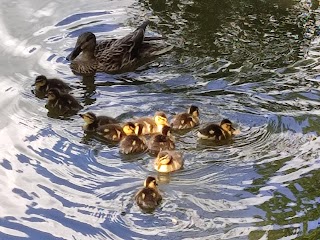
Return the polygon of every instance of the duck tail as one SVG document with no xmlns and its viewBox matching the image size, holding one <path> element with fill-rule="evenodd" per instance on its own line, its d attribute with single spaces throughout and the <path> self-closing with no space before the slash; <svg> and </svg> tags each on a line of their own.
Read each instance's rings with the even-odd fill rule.
<svg viewBox="0 0 320 240">
<path fill-rule="evenodd" d="M 174 46 L 170 45 L 167 46 L 161 49 L 154 50 L 152 53 L 153 56 L 159 56 L 165 54 L 169 52 L 173 49 Z"/>
</svg>

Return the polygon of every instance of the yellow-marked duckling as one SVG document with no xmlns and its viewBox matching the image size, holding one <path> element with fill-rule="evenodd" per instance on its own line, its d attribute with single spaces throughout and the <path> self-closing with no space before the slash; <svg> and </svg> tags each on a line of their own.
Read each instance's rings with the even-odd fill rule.
<svg viewBox="0 0 320 240">
<path fill-rule="evenodd" d="M 138 126 L 139 124 L 140 128 L 140 134 L 138 135 L 142 135 L 155 133 L 159 133 L 161 132 L 163 127 L 165 126 L 169 126 L 167 117 L 165 113 L 161 111 L 157 111 L 152 119 L 152 117 L 143 117 L 136 120 L 133 122 Z"/>
<path fill-rule="evenodd" d="M 154 169 L 158 171 L 159 172 L 166 173 L 178 170 L 179 169 L 183 166 L 183 160 L 182 153 L 176 151 L 164 150 L 165 151 L 160 151 L 157 157 L 154 162 Z"/>
<path fill-rule="evenodd" d="M 40 92 L 47 93 L 49 89 L 55 88 L 60 90 L 62 92 L 69 92 L 71 89 L 68 84 L 67 84 L 61 80 L 56 78 L 47 78 L 47 77 L 43 75 L 40 75 L 36 77 L 35 82 L 32 86 L 36 86 L 35 87 L 36 92 Z"/>
<path fill-rule="evenodd" d="M 161 203 L 162 197 L 157 187 L 157 182 L 155 178 L 150 176 L 148 176 L 144 182 L 144 188 L 142 189 L 136 193 L 135 198 L 137 204 L 142 210 L 147 211 L 152 211 Z"/>
<path fill-rule="evenodd" d="M 187 112 L 178 114 L 174 116 L 172 122 L 171 120 L 171 125 L 172 129 L 189 129 L 199 125 L 199 110 L 197 106 L 192 106 L 194 105 L 190 106 Z"/>
<path fill-rule="evenodd" d="M 111 74 L 116 74 L 135 70 L 135 69 L 160 55 L 164 54 L 173 48 L 163 42 L 157 41 L 163 38 L 150 38 L 144 36 L 146 28 L 150 21 L 146 21 L 140 25 L 135 31 L 127 35 L 120 39 L 112 39 L 99 42 L 96 41 L 96 36 L 91 32 L 82 33 L 78 38 L 74 49 L 66 59 L 71 61 L 70 66 L 73 72 L 79 74 L 91 74 L 96 71 L 101 72 L 105 72 Z"/>
<path fill-rule="evenodd" d="M 154 135 L 150 138 L 148 146 L 149 152 L 152 155 L 157 155 L 160 151 L 165 150 L 171 150 L 175 149 L 175 145 L 174 138 L 171 134 L 171 129 L 169 126 L 165 126 L 162 128 L 162 132 L 160 134 L 156 134 Z"/>
<path fill-rule="evenodd" d="M 145 152 L 147 149 L 146 140 L 142 137 L 140 137 L 136 135 L 133 135 L 136 133 L 134 133 L 124 137 L 120 142 L 119 147 L 120 149 L 120 153 L 125 154 L 136 154 Z M 142 126 L 136 125 L 135 124 L 135 131 L 133 132 L 139 132 L 139 130 L 136 130 L 138 128 Z M 127 135 L 129 132 L 128 130 L 128 132 Z"/>
<path fill-rule="evenodd" d="M 56 88 L 52 88 L 54 89 L 49 89 L 48 94 L 47 92 L 48 100 L 46 107 L 50 110 L 56 111 L 60 114 L 66 114 L 72 112 L 76 112 L 83 108 L 77 100 L 71 95 L 67 93 L 60 92 L 60 90 Z"/>
<path fill-rule="evenodd" d="M 204 139 L 221 140 L 229 139 L 234 135 L 236 135 L 240 133 L 240 131 L 235 129 L 231 121 L 227 119 L 223 119 L 220 124 L 220 125 L 212 123 L 208 125 L 204 128 L 200 129 L 197 134 L 200 139 Z"/>
<path fill-rule="evenodd" d="M 119 124 L 109 124 L 103 125 L 97 128 L 96 132 L 100 135 L 105 139 L 109 141 L 113 141 L 118 142 L 126 136 L 129 135 L 133 135 L 135 132 L 135 125 L 131 122 L 127 122 L 122 126 Z"/>
<path fill-rule="evenodd" d="M 99 127 L 103 125 L 110 124 L 114 124 L 118 122 L 117 120 L 111 117 L 107 116 L 96 116 L 94 113 L 90 112 L 86 112 L 88 113 L 80 114 L 79 114 L 83 119 L 85 122 L 83 129 L 85 131 L 94 131 Z"/>
</svg>

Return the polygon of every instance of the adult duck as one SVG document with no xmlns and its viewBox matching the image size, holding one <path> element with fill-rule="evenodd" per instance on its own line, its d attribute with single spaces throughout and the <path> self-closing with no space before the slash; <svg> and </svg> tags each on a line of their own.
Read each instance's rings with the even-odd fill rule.
<svg viewBox="0 0 320 240">
<path fill-rule="evenodd" d="M 67 58 L 71 63 L 70 67 L 75 74 L 86 75 L 94 74 L 96 72 L 105 72 L 111 74 L 116 74 L 126 72 L 133 71 L 140 66 L 171 50 L 173 47 L 160 40 L 163 38 L 145 37 L 145 30 L 150 21 L 146 21 L 133 32 L 120 39 L 113 39 L 107 40 L 97 43 L 95 35 L 91 32 L 82 33 L 78 38 L 74 49 Z"/>
</svg>

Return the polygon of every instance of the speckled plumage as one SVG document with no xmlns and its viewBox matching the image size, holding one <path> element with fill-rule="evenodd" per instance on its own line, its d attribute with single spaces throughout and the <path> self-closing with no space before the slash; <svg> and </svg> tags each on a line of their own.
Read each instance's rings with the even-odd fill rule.
<svg viewBox="0 0 320 240">
<path fill-rule="evenodd" d="M 67 58 L 71 62 L 70 66 L 73 72 L 77 74 L 92 74 L 96 72 L 105 72 L 111 74 L 115 74 L 132 71 L 144 64 L 154 59 L 154 58 L 171 50 L 173 46 L 169 46 L 163 42 L 155 41 L 148 41 L 144 36 L 146 27 L 150 21 L 146 21 L 133 32 L 120 39 L 111 39 L 97 43 L 95 35 L 90 32 L 86 32 L 80 35 L 78 38 L 75 48 Z"/>
</svg>

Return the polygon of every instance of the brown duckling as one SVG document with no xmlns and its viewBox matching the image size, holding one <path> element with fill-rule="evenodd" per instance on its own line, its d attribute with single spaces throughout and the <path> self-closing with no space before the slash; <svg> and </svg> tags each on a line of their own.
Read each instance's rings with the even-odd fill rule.
<svg viewBox="0 0 320 240">
<path fill-rule="evenodd" d="M 154 162 L 154 169 L 160 172 L 166 173 L 178 170 L 179 169 L 183 166 L 183 162 L 182 153 L 181 153 L 177 151 L 163 150 L 165 151 L 160 151 L 157 157 Z"/>
<path fill-rule="evenodd" d="M 227 119 L 223 119 L 220 124 L 220 125 L 212 123 L 208 125 L 204 128 L 200 129 L 199 130 L 197 134 L 200 139 L 204 139 L 221 140 L 230 139 L 232 136 L 240 133 L 240 131 L 235 129 L 231 121 Z"/>
<path fill-rule="evenodd" d="M 36 77 L 35 82 L 32 86 L 35 86 L 35 90 L 38 92 L 40 92 L 47 93 L 49 89 L 56 88 L 58 89 L 62 92 L 68 92 L 71 90 L 70 86 L 61 80 L 56 78 L 47 78 L 47 77 L 43 75 L 40 75 Z"/>
<path fill-rule="evenodd" d="M 171 120 L 171 125 L 172 129 L 187 129 L 192 128 L 198 125 L 199 125 L 199 110 L 197 106 L 192 106 L 194 105 L 190 106 L 187 112 L 178 114 L 174 116 L 172 122 Z"/>
<path fill-rule="evenodd" d="M 135 132 L 135 125 L 131 122 L 127 122 L 122 126 L 119 124 L 108 124 L 100 126 L 95 131 L 105 139 L 109 141 L 113 141 L 117 142 L 124 138 L 125 136 L 129 135 L 133 135 Z"/>
<path fill-rule="evenodd" d="M 152 119 L 152 117 L 143 117 L 135 120 L 134 122 L 136 125 L 140 125 L 140 131 L 141 135 L 156 133 L 160 133 L 164 125 L 165 126 L 169 126 L 167 117 L 165 113 L 161 111 L 157 111 Z"/>
<path fill-rule="evenodd" d="M 111 117 L 107 116 L 96 116 L 94 113 L 90 112 L 86 112 L 88 113 L 80 114 L 79 114 L 83 119 L 85 122 L 83 129 L 85 131 L 94 131 L 99 127 L 103 125 L 112 124 L 118 123 L 119 122 L 115 119 Z"/>
<path fill-rule="evenodd" d="M 140 125 L 135 125 L 135 130 L 133 134 L 129 134 L 129 131 L 126 133 L 130 135 L 124 136 L 124 137 L 120 142 L 119 146 L 120 150 L 120 153 L 125 154 L 136 154 L 145 152 L 147 149 L 146 140 L 142 137 L 140 137 L 136 135 L 134 135 L 135 133 L 141 131 L 138 129 L 138 130 L 136 129 L 141 127 Z"/>
<path fill-rule="evenodd" d="M 76 112 L 83 108 L 77 100 L 71 95 L 67 93 L 60 92 L 60 90 L 56 88 L 51 88 L 53 89 L 49 89 L 47 94 L 48 98 L 48 102 L 47 102 L 46 106 L 49 110 L 53 110 L 57 111 L 61 114 L 66 114 L 70 112 Z"/>
<path fill-rule="evenodd" d="M 148 146 L 149 152 L 152 155 L 157 155 L 160 151 L 165 150 L 171 150 L 175 149 L 175 145 L 174 138 L 171 134 L 171 128 L 168 126 L 164 126 L 162 129 L 161 133 L 153 135 L 150 139 L 149 142 Z"/>
<path fill-rule="evenodd" d="M 144 182 L 144 188 L 137 192 L 135 196 L 135 199 L 138 206 L 142 209 L 146 211 L 152 211 L 161 203 L 162 197 L 157 187 L 157 182 L 155 178 L 150 176 L 148 176 Z"/>
</svg>

